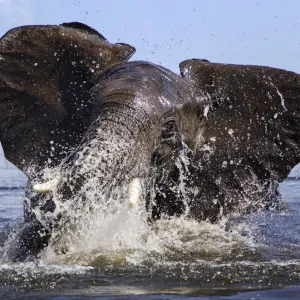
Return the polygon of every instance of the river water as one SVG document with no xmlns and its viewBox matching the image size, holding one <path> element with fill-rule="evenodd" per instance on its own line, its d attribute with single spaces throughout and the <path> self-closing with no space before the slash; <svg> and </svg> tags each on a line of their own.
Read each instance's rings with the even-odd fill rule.
<svg viewBox="0 0 300 300">
<path fill-rule="evenodd" d="M 5 244 L 0 247 L 0 299 L 137 299 L 300 299 L 300 180 L 291 179 L 281 184 L 280 190 L 287 204 L 286 208 L 280 211 L 259 212 L 248 216 L 224 219 L 217 224 L 199 223 L 191 220 L 179 219 L 157 222 L 151 226 L 145 223 L 133 212 L 125 212 L 116 218 L 102 221 L 93 228 L 82 244 L 70 254 L 58 257 L 48 249 L 43 253 L 41 258 L 30 262 L 12 264 L 4 258 Z M 21 189 L 0 189 L 0 234 L 5 231 L 6 226 L 15 226 L 22 221 L 22 203 L 25 192 Z M 25 184 L 25 178 L 12 169 L 2 168 L 0 172 L 0 186 L 21 186 Z M 96 241 L 98 247 L 92 247 Z"/>
</svg>

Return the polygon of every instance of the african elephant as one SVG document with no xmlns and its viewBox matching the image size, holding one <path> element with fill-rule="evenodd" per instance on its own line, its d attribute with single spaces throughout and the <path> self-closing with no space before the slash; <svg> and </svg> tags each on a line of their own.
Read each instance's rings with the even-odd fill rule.
<svg viewBox="0 0 300 300">
<path fill-rule="evenodd" d="M 67 212 L 76 211 L 83 215 L 93 209 L 90 199 L 112 199 L 126 205 L 123 199 L 131 195 L 146 206 L 151 220 L 184 214 L 186 217 L 214 222 L 224 215 L 245 213 L 272 205 L 277 186 L 299 161 L 299 88 L 300 76 L 294 73 L 268 67 L 240 66 L 211 63 L 205 60 L 188 60 L 180 64 L 181 76 L 153 63 L 140 61 L 126 62 L 135 50 L 127 44 L 111 44 L 93 29 L 79 23 L 71 23 L 58 26 L 26 26 L 11 30 L 1 39 L 0 48 L 0 137 L 6 157 L 28 175 L 30 182 L 43 181 L 44 169 L 56 167 L 59 171 L 59 179 L 52 193 L 44 195 L 28 192 L 29 197 L 25 209 L 25 226 L 16 239 L 12 259 L 21 260 L 30 254 L 37 255 L 54 233 L 61 236 L 66 229 L 80 226 L 81 217 L 73 217 Z"/>
</svg>

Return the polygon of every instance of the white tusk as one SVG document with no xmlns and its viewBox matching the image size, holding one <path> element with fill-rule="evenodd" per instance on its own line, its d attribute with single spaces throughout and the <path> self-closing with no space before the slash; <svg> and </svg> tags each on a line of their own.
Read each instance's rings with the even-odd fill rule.
<svg viewBox="0 0 300 300">
<path fill-rule="evenodd" d="M 129 209 L 130 207 L 132 209 L 137 207 L 138 201 L 142 193 L 142 187 L 141 182 L 139 178 L 135 178 L 129 183 L 128 188 L 129 205 Z"/>
<path fill-rule="evenodd" d="M 58 178 L 42 183 L 40 183 L 33 185 L 33 189 L 35 192 L 42 193 L 48 193 L 53 191 L 58 184 L 60 179 Z"/>
</svg>

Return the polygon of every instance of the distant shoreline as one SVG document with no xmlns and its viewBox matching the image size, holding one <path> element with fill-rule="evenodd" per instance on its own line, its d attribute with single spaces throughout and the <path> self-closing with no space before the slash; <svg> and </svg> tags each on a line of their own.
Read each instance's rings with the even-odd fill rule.
<svg viewBox="0 0 300 300">
<path fill-rule="evenodd" d="M 25 186 L 0 186 L 0 191 L 3 190 L 23 190 L 27 187 Z M 297 180 L 297 181 L 299 180 L 300 182 L 300 177 L 298 176 L 294 176 L 296 177 L 288 177 L 283 181 L 293 180 Z"/>
<path fill-rule="evenodd" d="M 21 186 L 19 187 L 10 187 L 0 186 L 0 190 L 23 190 L 26 188 Z"/>
</svg>

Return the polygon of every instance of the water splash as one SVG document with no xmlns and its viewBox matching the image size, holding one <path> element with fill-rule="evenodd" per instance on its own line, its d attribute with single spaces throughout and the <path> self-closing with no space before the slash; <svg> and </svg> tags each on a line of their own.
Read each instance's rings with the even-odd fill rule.
<svg viewBox="0 0 300 300">
<path fill-rule="evenodd" d="M 128 140 L 121 142 L 112 137 L 103 140 L 103 132 L 96 131 L 96 136 L 85 147 L 75 152 L 74 168 L 69 169 L 62 167 L 44 170 L 42 180 L 47 181 L 62 176 L 63 181 L 65 177 L 71 182 L 81 182 L 80 186 L 70 187 L 76 189 L 71 198 L 64 199 L 59 188 L 44 197 L 42 202 L 32 209 L 36 217 L 47 229 L 52 225 L 52 235 L 48 245 L 41 254 L 42 261 L 54 263 L 63 263 L 95 266 L 104 264 L 131 265 L 156 265 L 175 264 L 183 261 L 187 264 L 196 263 L 205 260 L 215 264 L 226 261 L 242 261 L 252 256 L 257 261 L 257 247 L 252 234 L 255 230 L 255 225 L 245 222 L 224 217 L 216 223 L 200 222 L 189 219 L 189 199 L 188 182 L 190 160 L 184 147 L 175 161 L 175 165 L 179 172 L 178 192 L 183 199 L 184 211 L 181 217 L 159 220 L 154 223 L 148 222 L 151 212 L 146 210 L 145 197 L 143 192 L 136 208 L 131 210 L 128 199 L 128 186 L 133 178 L 127 168 L 135 161 L 132 153 L 126 152 L 133 147 Z M 248 204 L 251 200 L 252 192 L 257 191 L 257 178 L 253 175 L 245 184 L 246 198 L 244 202 Z M 43 212 L 42 208 L 50 198 L 55 204 L 54 211 Z M 146 177 L 139 178 L 144 189 L 155 179 Z M 116 172 L 106 172 L 110 167 Z M 116 177 L 112 178 L 107 176 L 115 173 Z M 137 170 L 145 166 L 135 166 Z M 102 137 L 100 141 L 98 134 Z"/>
</svg>

